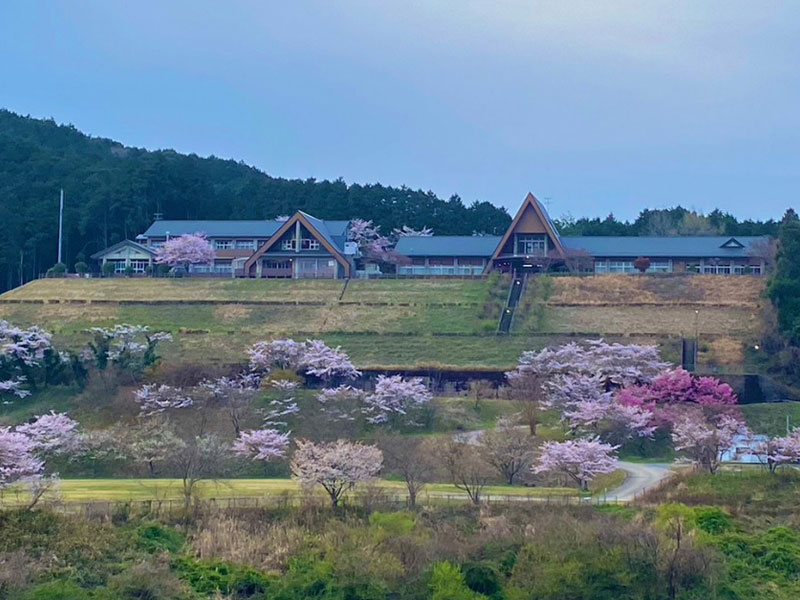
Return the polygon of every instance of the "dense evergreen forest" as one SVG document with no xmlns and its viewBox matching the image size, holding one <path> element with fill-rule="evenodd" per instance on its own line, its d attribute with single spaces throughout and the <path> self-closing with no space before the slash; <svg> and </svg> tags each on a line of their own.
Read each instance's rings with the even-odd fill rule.
<svg viewBox="0 0 800 600">
<path fill-rule="evenodd" d="M 171 150 L 150 151 L 125 146 L 112 140 L 87 136 L 72 126 L 58 125 L 55 121 L 35 119 L 0 109 L 0 292 L 37 276 L 56 262 L 58 226 L 57 219 L 59 189 L 64 188 L 66 199 L 64 226 L 64 261 L 68 267 L 111 244 L 144 231 L 158 212 L 168 219 L 267 219 L 301 209 L 321 218 L 337 219 L 357 217 L 373 220 L 386 231 L 405 225 L 415 227 L 432 226 L 436 234 L 502 234 L 511 220 L 506 210 L 482 201 L 467 205 L 456 195 L 444 201 L 432 192 L 374 185 L 347 184 L 343 181 L 291 180 L 268 175 L 241 162 L 181 154 Z M 605 219 L 563 218 L 557 222 L 564 235 L 733 235 L 776 234 L 777 222 L 738 221 L 734 216 L 716 210 L 706 216 L 679 207 L 663 210 L 644 210 L 634 222 L 619 221 L 611 215 Z"/>
<path fill-rule="evenodd" d="M 291 180 L 270 176 L 259 170 L 236 161 L 182 154 L 170 150 L 154 151 L 126 147 L 113 140 L 89 137 L 72 126 L 59 125 L 52 120 L 39 120 L 0 110 L 0 220 L 3 234 L 0 238 L 0 290 L 18 285 L 22 263 L 22 279 L 28 281 L 54 264 L 57 257 L 57 218 L 59 189 L 64 188 L 66 199 L 64 221 L 64 261 L 70 269 L 74 263 L 111 244 L 145 231 L 158 211 L 167 219 L 269 219 L 301 209 L 321 218 L 336 219 L 357 217 L 373 220 L 385 230 L 404 225 L 415 227 L 432 226 L 438 234 L 503 233 L 511 220 L 506 210 L 482 201 L 466 206 L 457 195 L 445 201 L 431 192 L 378 185 L 349 185 L 342 181 Z"/>
</svg>

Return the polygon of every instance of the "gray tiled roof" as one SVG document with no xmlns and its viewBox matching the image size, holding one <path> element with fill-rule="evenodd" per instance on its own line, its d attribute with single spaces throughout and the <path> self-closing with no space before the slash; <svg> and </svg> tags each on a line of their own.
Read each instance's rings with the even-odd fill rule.
<svg viewBox="0 0 800 600">
<path fill-rule="evenodd" d="M 97 260 L 108 254 L 113 252 L 125 246 L 130 246 L 146 254 L 152 255 L 156 254 L 154 249 L 143 245 L 131 240 L 124 240 L 109 247 L 99 251 L 91 255 L 90 258 Z"/>
<path fill-rule="evenodd" d="M 623 257 L 696 257 L 700 258 L 745 257 L 750 256 L 750 249 L 753 244 L 767 238 L 759 236 L 679 236 L 672 237 L 599 236 L 585 236 L 581 237 L 561 237 L 562 243 L 566 248 L 584 250 L 594 256 Z M 721 247 L 732 239 L 740 242 L 743 247 Z"/>
<path fill-rule="evenodd" d="M 280 228 L 282 222 L 271 220 L 157 220 L 143 233 L 144 237 L 164 237 L 168 232 L 170 236 L 177 236 L 185 234 L 202 233 L 209 237 L 270 237 Z"/>
<path fill-rule="evenodd" d="M 399 239 L 395 249 L 397 253 L 406 256 L 462 256 L 487 257 L 491 255 L 502 238 L 496 236 L 406 236 Z"/>
<path fill-rule="evenodd" d="M 302 211 L 299 211 L 308 221 L 329 243 L 341 251 L 344 249 L 344 244 L 346 240 L 346 231 L 350 221 L 327 221 L 319 219 Z"/>
</svg>

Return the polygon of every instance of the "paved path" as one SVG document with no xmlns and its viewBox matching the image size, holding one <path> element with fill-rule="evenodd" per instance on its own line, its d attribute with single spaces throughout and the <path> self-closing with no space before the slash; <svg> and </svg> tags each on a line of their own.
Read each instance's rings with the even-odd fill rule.
<svg viewBox="0 0 800 600">
<path fill-rule="evenodd" d="M 627 477 L 621 486 L 613 490 L 609 490 L 605 495 L 607 499 L 611 500 L 615 499 L 622 502 L 628 502 L 633 500 L 635 496 L 657 485 L 665 478 L 671 475 L 670 465 L 665 463 L 654 464 L 636 463 L 624 461 L 620 461 L 619 466 L 622 470 L 626 471 Z"/>
</svg>

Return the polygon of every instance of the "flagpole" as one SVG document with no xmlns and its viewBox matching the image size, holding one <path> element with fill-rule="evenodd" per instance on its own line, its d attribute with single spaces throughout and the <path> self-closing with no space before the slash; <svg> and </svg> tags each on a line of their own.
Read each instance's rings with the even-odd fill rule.
<svg viewBox="0 0 800 600">
<path fill-rule="evenodd" d="M 59 219 L 58 242 L 58 263 L 62 263 L 62 242 L 63 220 L 64 194 L 63 187 L 60 191 L 60 200 Z"/>
</svg>

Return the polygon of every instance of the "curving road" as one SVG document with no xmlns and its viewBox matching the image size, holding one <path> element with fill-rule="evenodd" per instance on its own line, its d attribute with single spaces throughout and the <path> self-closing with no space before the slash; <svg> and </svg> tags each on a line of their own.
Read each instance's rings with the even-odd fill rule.
<svg viewBox="0 0 800 600">
<path fill-rule="evenodd" d="M 626 479 L 621 486 L 613 490 L 609 490 L 604 496 L 610 500 L 615 499 L 621 502 L 629 502 L 633 500 L 635 496 L 657 485 L 664 479 L 670 476 L 672 472 L 669 464 L 662 463 L 654 464 L 635 463 L 624 461 L 619 461 L 619 467 L 627 473 Z"/>
</svg>

